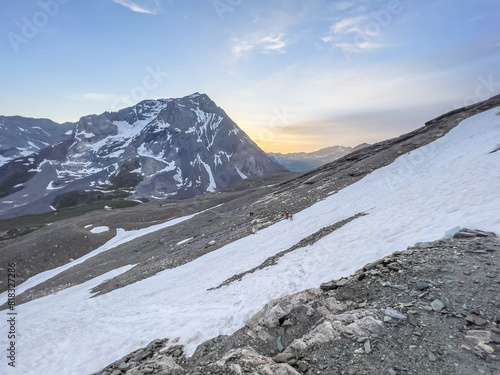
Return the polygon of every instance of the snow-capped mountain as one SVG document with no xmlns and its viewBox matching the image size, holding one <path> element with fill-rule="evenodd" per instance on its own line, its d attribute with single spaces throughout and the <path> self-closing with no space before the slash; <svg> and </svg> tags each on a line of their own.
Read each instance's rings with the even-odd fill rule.
<svg viewBox="0 0 500 375">
<path fill-rule="evenodd" d="M 326 164 L 342 157 L 351 152 L 355 151 L 368 145 L 369 144 L 364 143 L 355 147 L 335 146 L 324 148 L 317 151 L 308 153 L 304 152 L 283 154 L 281 153 L 268 153 L 269 157 L 287 169 L 294 172 L 308 172 L 322 165 Z"/>
<path fill-rule="evenodd" d="M 29 155 L 23 154 L 0 167 L 0 184 L 4 185 L 3 194 L 4 198 L 0 207 L 0 217 L 12 217 L 20 214 L 44 212 L 60 205 L 61 199 L 76 191 L 81 199 L 109 196 L 128 196 L 132 198 L 165 198 L 173 196 L 183 198 L 225 189 L 235 182 L 248 177 L 265 176 L 285 169 L 270 159 L 207 95 L 196 93 L 186 97 L 175 99 L 146 100 L 132 107 L 113 112 L 82 117 L 68 133 L 68 124 L 56 132 L 51 143 Z M 61 142 L 62 134 L 67 136 Z"/>
</svg>

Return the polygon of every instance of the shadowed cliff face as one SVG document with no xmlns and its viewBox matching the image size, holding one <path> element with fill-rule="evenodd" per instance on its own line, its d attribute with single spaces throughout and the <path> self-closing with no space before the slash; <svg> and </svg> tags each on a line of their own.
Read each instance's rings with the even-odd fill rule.
<svg viewBox="0 0 500 375">
<path fill-rule="evenodd" d="M 177 99 L 146 100 L 132 107 L 118 111 L 82 117 L 65 136 L 61 143 L 61 136 L 52 138 L 52 144 L 23 157 L 12 160 L 0 168 L 5 186 L 6 203 L 1 206 L 0 217 L 11 217 L 23 214 L 46 212 L 53 206 L 58 209 L 56 197 L 70 195 L 76 191 L 102 191 L 136 198 L 165 198 L 173 196 L 184 198 L 222 190 L 243 179 L 266 176 L 285 169 L 273 161 L 206 95 L 197 93 L 186 97 Z M 15 184 L 9 183 L 14 178 Z"/>
</svg>

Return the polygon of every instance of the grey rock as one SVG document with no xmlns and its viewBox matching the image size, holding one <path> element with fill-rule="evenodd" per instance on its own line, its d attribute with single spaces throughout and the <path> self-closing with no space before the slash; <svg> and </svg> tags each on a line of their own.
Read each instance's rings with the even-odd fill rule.
<svg viewBox="0 0 500 375">
<path fill-rule="evenodd" d="M 345 278 L 342 279 L 336 282 L 337 287 L 341 287 L 346 285 L 347 284 L 349 280 Z"/>
<path fill-rule="evenodd" d="M 370 341 L 368 339 L 366 342 L 365 340 L 364 347 L 363 345 L 364 350 L 367 354 L 371 353 L 372 350 Z"/>
<path fill-rule="evenodd" d="M 479 344 L 482 344 L 491 342 L 492 338 L 491 332 L 484 330 L 469 330 L 468 332 L 467 330 L 465 337 L 466 341 L 470 343 L 471 345 L 475 346 Z"/>
<path fill-rule="evenodd" d="M 478 326 L 486 326 L 488 323 L 489 322 L 485 319 L 479 316 L 474 314 L 470 314 L 465 317 L 465 321 L 466 319 L 467 323 L 472 324 Z"/>
<path fill-rule="evenodd" d="M 445 306 L 443 302 L 438 299 L 435 300 L 431 302 L 431 306 L 432 310 L 436 312 L 440 312 L 441 310 L 445 308 Z"/>
<path fill-rule="evenodd" d="M 412 312 L 408 312 L 407 315 L 407 319 L 408 323 L 415 327 L 417 327 L 419 324 L 417 320 Z"/>
<path fill-rule="evenodd" d="M 458 232 L 452 237 L 455 239 L 467 239 L 474 238 L 475 236 L 475 234 L 468 231 L 467 231 L 462 230 Z"/>
<path fill-rule="evenodd" d="M 175 374 L 177 370 L 178 371 L 183 371 L 183 368 L 176 363 L 173 359 L 169 357 L 166 357 L 159 361 L 155 364 L 160 368 L 167 374 Z"/>
<path fill-rule="evenodd" d="M 329 281 L 331 282 L 324 283 L 320 285 L 320 289 L 325 290 L 323 291 L 328 291 L 337 289 L 338 287 L 335 281 Z"/>
<path fill-rule="evenodd" d="M 427 282 L 423 281 L 417 281 L 416 285 L 418 290 L 424 290 L 428 288 L 429 288 L 429 284 Z"/>
<path fill-rule="evenodd" d="M 397 263 L 391 263 L 387 265 L 387 268 L 393 271 L 398 271 L 402 269 L 401 265 L 400 265 Z"/>
<path fill-rule="evenodd" d="M 133 358 L 133 359 L 135 362 L 139 362 L 148 357 L 152 355 L 152 352 L 150 351 L 144 350 L 140 350 Z"/>
<path fill-rule="evenodd" d="M 127 362 L 123 362 L 118 366 L 118 370 L 125 372 L 126 371 L 130 369 L 130 364 L 126 363 Z"/>
<path fill-rule="evenodd" d="M 384 335 L 388 333 L 389 332 L 386 327 L 383 326 L 382 322 L 370 316 L 367 316 L 359 321 L 358 324 L 361 328 L 365 329 L 373 333 L 380 335 Z"/>
<path fill-rule="evenodd" d="M 307 362 L 305 361 L 300 361 L 298 364 L 298 369 L 303 373 L 304 373 L 308 370 L 309 366 Z"/>
<path fill-rule="evenodd" d="M 288 363 L 291 359 L 295 358 L 295 354 L 288 352 L 284 352 L 276 355 L 273 359 L 276 363 Z"/>
<path fill-rule="evenodd" d="M 277 350 L 281 352 L 284 350 L 284 347 L 281 341 L 281 336 L 279 336 L 277 340 Z"/>
<path fill-rule="evenodd" d="M 387 308 L 383 311 L 386 316 L 396 319 L 400 319 L 401 320 L 406 319 L 406 315 L 404 315 L 395 310 L 391 308 Z"/>
</svg>

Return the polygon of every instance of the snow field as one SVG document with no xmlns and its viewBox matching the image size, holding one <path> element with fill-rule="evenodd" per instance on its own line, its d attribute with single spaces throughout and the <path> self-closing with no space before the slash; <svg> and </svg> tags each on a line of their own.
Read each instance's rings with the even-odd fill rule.
<svg viewBox="0 0 500 375">
<path fill-rule="evenodd" d="M 179 223 L 193 217 L 199 213 L 173 219 L 163 223 L 136 230 L 127 231 L 121 228 L 116 229 L 116 235 L 104 244 L 95 250 L 87 254 L 82 257 L 54 269 L 42 272 L 30 278 L 20 285 L 16 286 L 16 295 L 19 295 L 25 291 L 55 276 L 60 273 L 97 255 L 100 253 L 116 247 L 120 245 L 133 240 L 137 238 Z M 92 229 L 89 231 L 95 234 L 104 232 L 110 229 L 104 225 Z M 0 293 L 0 305 L 7 302 L 7 292 Z M 83 228 L 87 228 L 93 225 L 87 225 Z"/>
<path fill-rule="evenodd" d="M 445 136 L 426 146 L 400 157 L 393 163 L 372 173 L 356 183 L 294 215 L 294 221 L 282 221 L 177 268 L 163 271 L 155 276 L 95 298 L 90 298 L 89 289 L 115 274 L 123 272 L 128 268 L 119 269 L 79 285 L 17 307 L 18 318 L 22 323 L 17 344 L 19 361 L 18 374 L 90 374 L 156 338 L 179 337 L 188 354 L 192 354 L 199 343 L 221 334 L 230 334 L 243 326 L 245 320 L 264 306 L 269 300 L 312 287 L 349 274 L 367 263 L 420 241 L 428 241 L 452 235 L 462 226 L 500 233 L 500 152 L 491 153 L 500 143 L 500 117 L 495 115 L 496 109 L 475 116 L 464 121 Z M 321 228 L 359 213 L 368 213 L 326 236 L 314 244 L 287 254 L 274 266 L 247 275 L 240 281 L 213 291 L 206 291 L 232 276 L 257 266 L 268 257 L 288 248 Z"/>
</svg>

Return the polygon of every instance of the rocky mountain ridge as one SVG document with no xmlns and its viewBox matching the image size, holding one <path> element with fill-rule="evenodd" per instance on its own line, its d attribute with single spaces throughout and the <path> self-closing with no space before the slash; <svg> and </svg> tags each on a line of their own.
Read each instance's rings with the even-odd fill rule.
<svg viewBox="0 0 500 375">
<path fill-rule="evenodd" d="M 329 163 L 346 155 L 369 145 L 364 143 L 354 147 L 344 146 L 332 146 L 308 153 L 304 152 L 281 154 L 283 153 L 267 153 L 272 159 L 283 166 L 287 169 L 294 172 L 308 172 L 325 164 Z"/>
<path fill-rule="evenodd" d="M 94 200 L 118 197 L 163 199 L 169 197 L 183 198 L 223 190 L 241 179 L 264 176 L 284 171 L 283 167 L 269 159 L 263 152 L 207 95 L 196 93 L 186 97 L 174 99 L 146 100 L 134 106 L 119 111 L 81 117 L 70 132 L 66 130 L 70 125 L 61 126 L 44 148 L 33 148 L 0 166 L 0 182 L 4 197 L 0 210 L 0 216 L 5 218 L 24 214 L 45 212 L 70 205 Z M 57 128 L 56 123 L 49 123 L 53 128 Z"/>
</svg>

